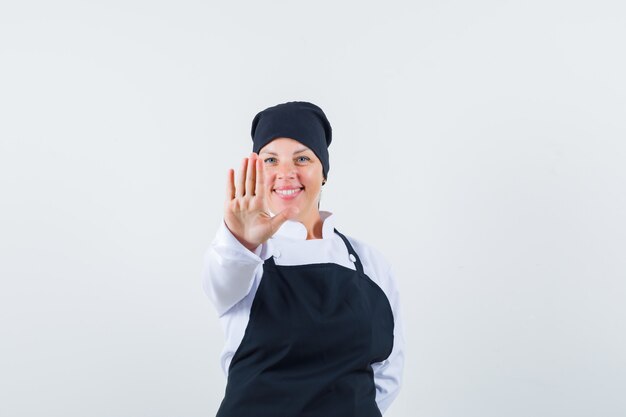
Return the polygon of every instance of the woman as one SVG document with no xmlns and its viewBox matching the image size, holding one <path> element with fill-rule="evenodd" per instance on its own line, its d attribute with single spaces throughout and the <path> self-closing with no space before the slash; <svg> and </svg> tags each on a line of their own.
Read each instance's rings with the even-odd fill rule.
<svg viewBox="0 0 626 417">
<path fill-rule="evenodd" d="M 389 264 L 377 250 L 336 230 L 335 215 L 319 209 L 319 198 L 329 170 L 328 146 L 332 138 L 331 126 L 321 108 L 309 102 L 288 102 L 265 109 L 257 114 L 252 123 L 253 153 L 243 160 L 236 185 L 233 170 L 229 170 L 223 222 L 205 256 L 202 287 L 216 308 L 225 332 L 226 344 L 221 356 L 222 369 L 227 377 L 225 395 L 218 412 L 217 417 L 350 417 L 381 416 L 398 394 L 402 375 L 404 343 L 396 284 Z"/>
</svg>

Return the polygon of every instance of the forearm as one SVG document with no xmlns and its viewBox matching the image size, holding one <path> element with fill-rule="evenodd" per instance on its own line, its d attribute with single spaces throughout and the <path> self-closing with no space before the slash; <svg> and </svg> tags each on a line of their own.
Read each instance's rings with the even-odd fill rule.
<svg viewBox="0 0 626 417">
<path fill-rule="evenodd" d="M 222 222 L 215 238 L 205 253 L 202 274 L 202 287 L 213 303 L 220 316 L 249 293 L 257 270 L 264 262 L 259 256 L 261 249 L 261 245 L 253 252 L 241 244 L 232 234 L 223 222 Z"/>
</svg>

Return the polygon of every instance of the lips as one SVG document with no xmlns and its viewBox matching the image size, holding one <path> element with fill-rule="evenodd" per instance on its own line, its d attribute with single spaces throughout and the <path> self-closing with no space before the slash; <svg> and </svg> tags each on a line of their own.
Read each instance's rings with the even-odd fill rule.
<svg viewBox="0 0 626 417">
<path fill-rule="evenodd" d="M 302 191 L 305 187 L 284 186 L 280 186 L 282 187 L 277 187 L 272 190 L 273 194 L 274 193 L 282 199 L 288 200 L 297 197 Z"/>
</svg>

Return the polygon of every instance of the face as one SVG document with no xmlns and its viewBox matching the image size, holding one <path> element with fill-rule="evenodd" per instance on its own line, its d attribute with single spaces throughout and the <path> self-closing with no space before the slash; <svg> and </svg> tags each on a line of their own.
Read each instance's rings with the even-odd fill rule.
<svg viewBox="0 0 626 417">
<path fill-rule="evenodd" d="M 298 141 L 288 138 L 276 138 L 259 150 L 259 158 L 263 161 L 265 182 L 268 198 L 269 207 L 272 213 L 276 214 L 288 207 L 294 205 L 299 208 L 298 220 L 305 222 L 319 216 L 318 203 L 323 179 L 323 170 L 321 162 L 316 156 L 314 152 Z"/>
</svg>

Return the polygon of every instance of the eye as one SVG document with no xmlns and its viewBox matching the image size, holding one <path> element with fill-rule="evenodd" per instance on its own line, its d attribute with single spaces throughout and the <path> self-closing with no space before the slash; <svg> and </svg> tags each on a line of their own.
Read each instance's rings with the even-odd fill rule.
<svg viewBox="0 0 626 417">
<path fill-rule="evenodd" d="M 297 159 L 298 162 L 302 162 L 303 163 L 311 160 L 310 159 L 310 158 L 306 156 L 299 156 Z"/>
<path fill-rule="evenodd" d="M 269 163 L 270 164 L 275 162 L 276 160 L 277 159 L 273 157 L 269 157 L 265 159 L 264 160 L 265 163 Z"/>
</svg>

